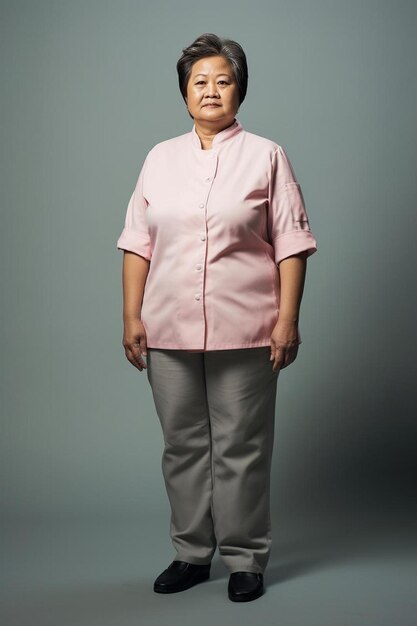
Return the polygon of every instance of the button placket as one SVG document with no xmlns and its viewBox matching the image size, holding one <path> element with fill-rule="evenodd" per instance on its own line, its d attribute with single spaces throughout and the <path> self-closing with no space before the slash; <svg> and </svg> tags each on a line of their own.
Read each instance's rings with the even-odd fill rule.
<svg viewBox="0 0 417 626">
<path fill-rule="evenodd" d="M 202 249 L 200 258 L 201 262 L 197 262 L 194 267 L 194 271 L 202 274 L 197 277 L 199 290 L 195 292 L 194 297 L 196 301 L 201 301 L 203 294 L 203 290 L 205 266 L 207 247 L 206 241 L 207 223 L 206 211 L 204 211 L 201 218 L 203 222 L 200 237 L 201 242 L 205 244 L 203 249 Z M 217 154 L 213 152 L 208 157 L 207 165 L 208 165 L 206 174 L 203 178 L 203 182 L 206 186 L 204 197 L 198 206 L 202 210 L 206 209 L 208 199 L 215 176 L 217 165 Z"/>
</svg>

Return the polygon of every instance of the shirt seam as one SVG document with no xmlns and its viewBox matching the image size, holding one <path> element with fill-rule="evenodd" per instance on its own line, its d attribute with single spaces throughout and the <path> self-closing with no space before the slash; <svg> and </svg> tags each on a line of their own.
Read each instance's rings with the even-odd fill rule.
<svg viewBox="0 0 417 626">
<path fill-rule="evenodd" d="M 285 233 L 279 233 L 281 234 L 275 236 L 274 238 L 275 242 L 276 240 L 287 235 L 295 234 L 293 233 L 307 234 L 307 233 L 311 235 L 313 235 L 312 234 L 311 230 L 303 229 L 292 229 L 294 230 L 283 232 Z"/>
<path fill-rule="evenodd" d="M 226 348 L 253 347 L 265 345 L 265 342 L 268 342 L 270 345 L 270 338 L 265 338 L 265 339 L 253 342 L 242 343 L 234 344 L 226 344 L 222 343 L 218 344 L 211 344 L 211 348 Z M 149 345 L 146 347 L 150 348 L 154 347 L 156 348 L 160 347 L 162 348 L 167 346 L 176 347 L 174 348 L 179 349 L 188 350 L 186 349 L 195 350 L 199 350 L 202 348 L 179 348 L 177 343 L 164 342 L 158 346 L 153 346 Z"/>
</svg>

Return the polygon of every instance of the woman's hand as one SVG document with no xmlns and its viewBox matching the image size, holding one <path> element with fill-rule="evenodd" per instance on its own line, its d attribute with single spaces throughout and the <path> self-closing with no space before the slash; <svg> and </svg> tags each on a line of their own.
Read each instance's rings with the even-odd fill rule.
<svg viewBox="0 0 417 626">
<path fill-rule="evenodd" d="M 298 325 L 296 322 L 280 320 L 279 319 L 271 335 L 271 355 L 270 360 L 274 360 L 273 367 L 273 371 L 284 368 L 294 361 L 297 355 L 299 346 Z"/>
<path fill-rule="evenodd" d="M 141 355 L 147 356 L 147 346 L 146 333 L 142 321 L 137 318 L 124 320 L 124 332 L 122 344 L 124 347 L 126 356 L 130 363 L 141 371 L 148 368 Z"/>
</svg>

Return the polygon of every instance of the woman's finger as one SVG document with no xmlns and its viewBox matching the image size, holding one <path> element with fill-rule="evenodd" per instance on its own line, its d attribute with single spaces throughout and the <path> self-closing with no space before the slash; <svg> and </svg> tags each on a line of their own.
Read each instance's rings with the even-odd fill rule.
<svg viewBox="0 0 417 626">
<path fill-rule="evenodd" d="M 141 371 L 143 371 L 137 362 L 135 357 L 130 349 L 126 348 L 125 351 L 125 353 L 126 357 L 131 364 L 135 367 Z"/>
<path fill-rule="evenodd" d="M 146 364 L 143 360 L 140 347 L 138 343 L 135 343 L 128 347 L 126 351 L 126 355 L 129 361 L 136 367 L 141 371 L 147 368 Z"/>
<path fill-rule="evenodd" d="M 285 351 L 283 348 L 275 347 L 274 356 L 274 361 L 272 369 L 274 371 L 281 368 L 282 367 L 285 355 Z"/>
<path fill-rule="evenodd" d="M 143 370 L 147 368 L 147 366 L 145 362 L 142 357 L 142 351 L 141 347 L 139 343 L 134 343 L 131 349 L 134 356 L 137 362 Z"/>
</svg>

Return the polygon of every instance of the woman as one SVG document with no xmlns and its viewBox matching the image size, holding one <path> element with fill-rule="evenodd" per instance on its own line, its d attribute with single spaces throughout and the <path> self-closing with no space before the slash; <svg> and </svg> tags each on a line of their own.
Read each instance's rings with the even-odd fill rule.
<svg viewBox="0 0 417 626">
<path fill-rule="evenodd" d="M 308 256 L 317 250 L 316 240 L 311 232 L 300 185 L 284 149 L 273 141 L 246 131 L 235 116 L 246 95 L 248 74 L 245 54 L 239 43 L 208 33 L 197 38 L 183 53 L 177 64 L 180 90 L 194 124 L 191 131 L 156 144 L 146 156 L 127 209 L 124 228 L 116 244 L 124 252 L 123 273 L 123 344 L 128 361 L 141 371 L 146 368 L 165 442 L 161 465 L 172 512 L 170 534 L 176 552 L 175 559 L 155 580 L 154 591 L 161 593 L 179 592 L 209 578 L 210 566 L 216 547 L 229 571 L 228 596 L 232 601 L 251 601 L 264 593 L 263 576 L 271 551 L 270 486 L 277 381 L 279 372 L 295 360 L 301 340 L 298 322 Z"/>
</svg>

